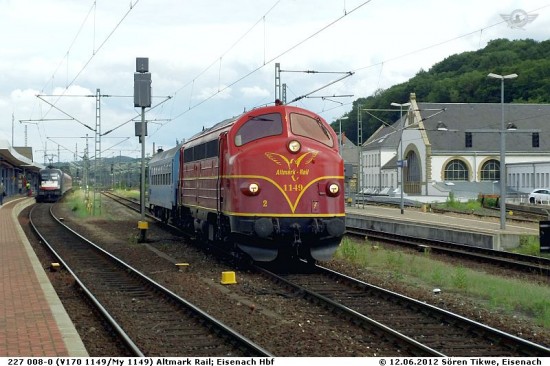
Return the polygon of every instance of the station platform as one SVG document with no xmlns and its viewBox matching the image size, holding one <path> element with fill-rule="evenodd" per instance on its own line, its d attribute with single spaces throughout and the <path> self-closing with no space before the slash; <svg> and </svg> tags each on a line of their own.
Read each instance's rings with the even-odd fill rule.
<svg viewBox="0 0 550 366">
<path fill-rule="evenodd" d="M 0 273 L 2 278 L 0 282 L 0 357 L 16 356 L 25 357 L 84 357 L 89 356 L 80 337 L 57 295 L 25 235 L 17 219 L 19 213 L 26 207 L 34 203 L 34 197 L 20 197 L 8 198 L 0 208 Z"/>
<path fill-rule="evenodd" d="M 346 207 L 346 225 L 349 226 L 423 238 L 476 246 L 496 250 L 503 250 L 519 246 L 520 238 L 524 236 L 540 236 L 538 223 L 521 223 L 511 220 L 507 220 L 505 230 L 500 229 L 500 220 L 497 218 L 485 220 L 474 216 L 464 215 L 449 215 L 424 211 L 406 206 L 402 215 L 399 207 L 378 206 L 365 204 L 352 207 Z"/>
</svg>

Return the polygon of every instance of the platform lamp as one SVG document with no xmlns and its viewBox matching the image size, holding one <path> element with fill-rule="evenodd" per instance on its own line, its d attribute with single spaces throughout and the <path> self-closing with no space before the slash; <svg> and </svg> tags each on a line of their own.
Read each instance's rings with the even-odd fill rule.
<svg viewBox="0 0 550 366">
<path fill-rule="evenodd" d="M 501 83 L 501 115 L 500 138 L 500 196 L 500 227 L 503 231 L 506 227 L 506 177 L 505 154 L 505 132 L 506 134 L 504 119 L 504 79 L 513 79 L 519 76 L 516 74 L 500 75 L 492 73 L 488 73 L 488 77 L 498 79 L 500 79 Z"/>
<path fill-rule="evenodd" d="M 400 173 L 401 178 L 400 179 L 401 183 L 400 192 L 400 210 L 401 214 L 404 214 L 404 183 L 403 170 L 404 166 L 403 155 L 403 141 L 402 143 L 403 135 L 403 130 L 406 128 L 404 124 L 401 130 L 400 143 L 400 158 L 398 162 L 398 167 L 400 167 Z M 411 105 L 411 102 L 401 104 L 397 103 L 391 103 L 391 106 L 400 107 L 400 120 L 404 119 L 403 118 L 403 107 L 407 107 Z"/>
</svg>

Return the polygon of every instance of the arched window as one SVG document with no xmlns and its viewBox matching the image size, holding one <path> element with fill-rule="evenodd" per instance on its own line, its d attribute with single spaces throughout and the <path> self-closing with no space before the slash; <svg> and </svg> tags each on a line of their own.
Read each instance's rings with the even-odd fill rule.
<svg viewBox="0 0 550 366">
<path fill-rule="evenodd" d="M 406 182 L 407 181 L 414 182 L 420 182 L 421 178 L 420 163 L 419 163 L 417 155 L 413 152 L 412 151 L 408 153 L 406 158 L 407 162 L 407 173 L 405 177 Z"/>
<path fill-rule="evenodd" d="M 489 160 L 483 164 L 480 174 L 480 180 L 483 181 L 496 181 L 500 180 L 500 165 L 499 161 L 495 160 Z"/>
<path fill-rule="evenodd" d="M 421 163 L 415 151 L 409 151 L 406 155 L 406 165 L 403 172 L 404 174 L 404 192 L 410 194 L 414 194 L 416 195 L 421 193 L 422 186 L 422 182 Z"/>
<path fill-rule="evenodd" d="M 444 180 L 449 181 L 467 181 L 469 176 L 467 167 L 465 163 L 456 159 L 449 162 L 446 167 L 444 173 Z"/>
</svg>

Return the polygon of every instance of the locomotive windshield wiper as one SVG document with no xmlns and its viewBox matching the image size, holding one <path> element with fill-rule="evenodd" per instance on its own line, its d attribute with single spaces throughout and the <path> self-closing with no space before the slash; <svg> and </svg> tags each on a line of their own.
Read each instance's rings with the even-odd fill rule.
<svg viewBox="0 0 550 366">
<path fill-rule="evenodd" d="M 251 116 L 253 115 L 249 116 L 249 120 L 266 121 L 274 122 L 273 121 L 275 120 L 263 117 L 253 116 Z"/>
<path fill-rule="evenodd" d="M 318 116 L 315 120 L 322 131 L 329 140 L 331 139 L 330 134 L 323 125 L 323 124 L 320 118 Z"/>
</svg>

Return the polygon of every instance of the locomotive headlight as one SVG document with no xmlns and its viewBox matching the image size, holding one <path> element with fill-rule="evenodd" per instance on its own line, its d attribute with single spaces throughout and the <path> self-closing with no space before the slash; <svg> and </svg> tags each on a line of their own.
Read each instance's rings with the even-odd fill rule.
<svg viewBox="0 0 550 366">
<path fill-rule="evenodd" d="M 296 153 L 300 151 L 301 147 L 301 146 L 300 142 L 296 140 L 293 140 L 288 143 L 288 150 L 293 153 Z"/>
<path fill-rule="evenodd" d="M 241 192 L 244 194 L 248 196 L 255 196 L 259 194 L 260 192 L 260 187 L 258 183 L 243 183 L 240 188 Z"/>
<path fill-rule="evenodd" d="M 339 195 L 340 191 L 340 186 L 336 183 L 331 183 L 327 185 L 327 195 L 334 197 Z"/>
<path fill-rule="evenodd" d="M 259 192 L 259 188 L 258 184 L 254 183 L 251 183 L 248 188 L 249 191 L 253 194 L 257 194 Z"/>
</svg>

